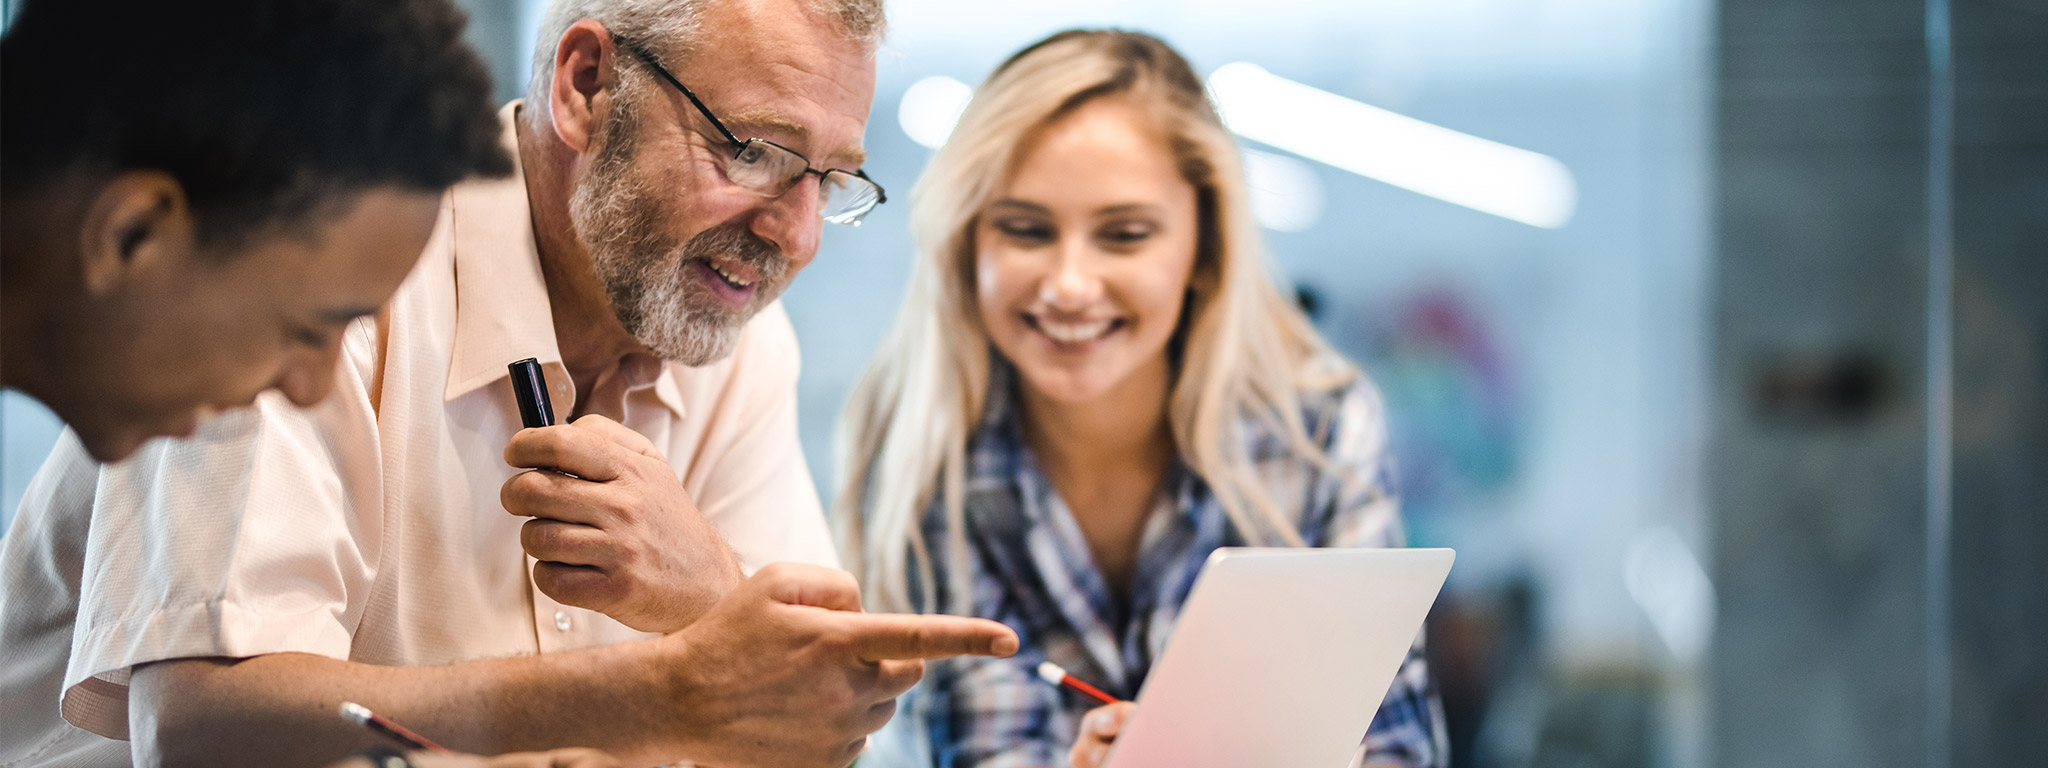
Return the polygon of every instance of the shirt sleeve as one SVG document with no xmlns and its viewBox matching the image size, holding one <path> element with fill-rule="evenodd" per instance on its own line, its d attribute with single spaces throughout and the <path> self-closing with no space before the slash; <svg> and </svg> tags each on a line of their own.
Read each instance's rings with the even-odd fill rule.
<svg viewBox="0 0 2048 768">
<path fill-rule="evenodd" d="M 1343 390 L 1335 405 L 1326 454 L 1332 465 L 1329 512 L 1321 527 L 1320 546 L 1381 548 L 1405 546 L 1393 460 L 1387 448 L 1387 428 L 1383 406 L 1375 388 L 1362 376 Z M 1443 723 L 1440 701 L 1424 655 L 1424 638 L 1420 632 L 1373 719 L 1361 747 L 1360 765 L 1398 765 L 1413 768 L 1441 768 L 1447 764 L 1448 736 Z"/>
<path fill-rule="evenodd" d="M 710 403 L 692 404 L 693 409 L 704 408 L 708 420 L 704 440 L 688 467 L 682 467 L 684 481 L 703 515 L 725 536 L 749 574 L 774 561 L 793 561 L 839 567 L 838 559 L 801 446 L 797 424 L 797 385 L 801 367 L 796 335 L 780 302 L 770 305 L 749 322 L 731 359 L 732 369 Z"/>
<path fill-rule="evenodd" d="M 381 514 L 375 474 L 377 453 L 366 388 L 345 357 L 338 387 L 328 400 L 311 410 L 300 410 L 274 391 L 260 396 L 255 406 L 213 418 L 188 439 L 154 441 L 130 459 L 100 468 L 91 494 L 67 502 L 86 507 L 36 510 L 39 515 L 91 515 L 75 618 L 63 682 L 62 714 L 75 725 L 111 738 L 126 738 L 128 674 L 137 665 L 178 658 L 231 657 L 297 652 L 347 659 L 375 567 Z M 90 462 L 81 452 L 65 452 L 51 461 Z M 66 501 L 52 496 L 29 503 Z"/>
</svg>

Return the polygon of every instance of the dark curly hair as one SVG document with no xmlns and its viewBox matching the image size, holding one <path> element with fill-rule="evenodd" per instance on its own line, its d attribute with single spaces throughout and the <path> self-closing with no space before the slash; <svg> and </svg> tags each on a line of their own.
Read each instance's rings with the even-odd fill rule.
<svg viewBox="0 0 2048 768">
<path fill-rule="evenodd" d="M 325 206 L 372 187 L 391 186 L 437 192 L 470 176 L 504 176 L 512 164 L 500 141 L 488 71 L 461 36 L 467 18 L 448 0 L 32 0 L 22 5 L 0 46 L 0 170 L 9 193 L 67 175 L 158 169 L 177 179 L 191 202 L 204 243 L 230 248 L 250 233 L 305 225 Z"/>
</svg>

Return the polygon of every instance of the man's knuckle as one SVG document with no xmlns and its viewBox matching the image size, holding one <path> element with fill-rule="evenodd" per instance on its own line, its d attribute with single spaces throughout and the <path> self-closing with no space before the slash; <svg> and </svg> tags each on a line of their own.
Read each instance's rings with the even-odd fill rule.
<svg viewBox="0 0 2048 768">
<path fill-rule="evenodd" d="M 621 567 L 630 570 L 631 566 L 636 566 L 647 560 L 648 553 L 644 545 L 638 541 L 628 540 L 617 543 L 613 548 L 614 556 Z"/>
<path fill-rule="evenodd" d="M 859 638 L 855 633 L 843 627 L 833 626 L 822 631 L 819 638 L 819 647 L 833 658 L 843 658 L 851 655 L 857 646 Z"/>
<path fill-rule="evenodd" d="M 597 578 L 591 596 L 603 601 L 608 605 L 617 605 L 626 602 L 632 591 L 631 586 L 623 580 L 614 578 Z"/>
<path fill-rule="evenodd" d="M 536 587 L 546 594 L 552 597 L 564 594 L 565 590 L 565 585 L 559 570 L 546 563 L 541 563 L 536 566 L 533 572 L 533 577 Z"/>
<path fill-rule="evenodd" d="M 639 508 L 632 498 L 622 494 L 607 494 L 599 503 L 600 508 L 609 518 L 623 523 L 632 524 L 639 522 L 641 517 Z"/>
<path fill-rule="evenodd" d="M 552 466 L 559 463 L 560 453 L 558 449 L 557 441 L 550 432 L 544 431 L 536 434 L 528 442 L 523 452 L 529 465 Z"/>
<path fill-rule="evenodd" d="M 501 488 L 501 499 L 507 502 L 508 506 L 515 503 L 524 503 L 533 495 L 532 471 L 519 473 L 508 480 Z"/>
</svg>

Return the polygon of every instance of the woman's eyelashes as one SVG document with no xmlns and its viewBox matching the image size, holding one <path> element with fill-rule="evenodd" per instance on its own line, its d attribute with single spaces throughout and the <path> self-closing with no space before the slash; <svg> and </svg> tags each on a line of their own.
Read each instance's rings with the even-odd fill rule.
<svg viewBox="0 0 2048 768">
<path fill-rule="evenodd" d="M 1157 227 L 1145 222 L 1120 222 L 1097 229 L 1097 239 L 1113 250 L 1129 250 L 1141 245 L 1156 233 Z"/>
<path fill-rule="evenodd" d="M 1023 219 L 998 219 L 993 222 L 994 229 L 1007 239 L 1026 244 L 1041 244 L 1050 243 L 1055 237 L 1056 233 L 1054 229 L 1045 223 Z"/>
<path fill-rule="evenodd" d="M 1094 241 L 1105 250 L 1123 252 L 1134 250 L 1158 233 L 1158 227 L 1148 222 L 1123 221 L 1097 227 L 1091 234 Z M 1019 219 L 998 219 L 992 223 L 995 230 L 1006 239 L 1025 245 L 1043 245 L 1053 243 L 1059 235 L 1057 228 L 1043 222 Z"/>
</svg>

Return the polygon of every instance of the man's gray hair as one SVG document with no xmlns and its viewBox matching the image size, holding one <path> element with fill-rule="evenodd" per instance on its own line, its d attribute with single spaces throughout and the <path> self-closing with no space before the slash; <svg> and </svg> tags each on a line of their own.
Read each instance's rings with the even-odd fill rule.
<svg viewBox="0 0 2048 768">
<path fill-rule="evenodd" d="M 562 36 L 577 20 L 595 19 L 613 34 L 633 40 L 661 55 L 685 55 L 699 47 L 702 16 L 711 3 L 730 0 L 552 0 L 544 13 L 537 36 L 526 100 L 530 104 L 545 103 L 546 91 L 553 77 L 553 60 Z M 830 21 L 842 36 L 872 50 L 886 33 L 884 0 L 800 0 L 809 11 Z"/>
</svg>

